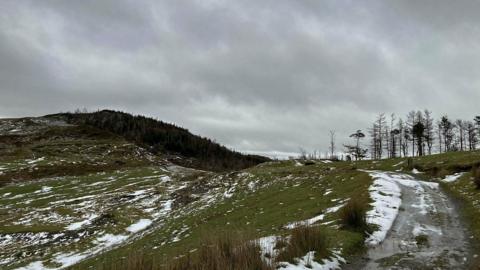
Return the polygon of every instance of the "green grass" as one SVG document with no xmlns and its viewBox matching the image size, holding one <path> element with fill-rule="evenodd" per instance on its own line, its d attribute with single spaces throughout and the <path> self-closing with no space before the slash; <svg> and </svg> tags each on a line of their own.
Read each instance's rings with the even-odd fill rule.
<svg viewBox="0 0 480 270">
<path fill-rule="evenodd" d="M 37 165 L 40 171 L 57 170 L 53 177 L 68 169 L 59 160 L 66 159 L 65 163 L 80 162 L 74 165 L 73 175 L 49 178 L 0 188 L 0 227 L 0 233 L 49 232 L 58 232 L 71 222 L 53 224 L 40 219 L 28 225 L 13 224 L 28 213 L 49 207 L 45 212 L 54 213 L 77 220 L 83 215 L 78 208 L 80 201 L 68 201 L 83 196 L 98 196 L 99 214 L 109 214 L 110 223 L 92 227 L 92 231 L 116 234 L 124 233 L 127 226 L 140 219 L 149 216 L 135 203 L 121 203 L 122 195 L 147 188 L 154 194 L 164 194 L 166 199 L 175 198 L 179 199 L 172 212 L 156 222 L 157 227 L 138 237 L 134 237 L 125 244 L 81 262 L 73 269 L 103 269 L 113 262 L 122 264 L 133 253 L 162 262 L 174 257 L 194 253 L 201 247 L 206 235 L 214 235 L 220 233 L 239 232 L 253 239 L 271 235 L 286 236 L 291 233 L 284 225 L 294 222 L 305 220 L 324 213 L 329 208 L 339 205 L 342 200 L 354 198 L 362 210 L 355 213 L 368 211 L 370 201 L 368 188 L 372 183 L 370 175 L 357 169 L 411 172 L 412 168 L 407 166 L 407 159 L 401 158 L 378 161 L 341 162 L 325 163 L 320 162 L 307 166 L 299 166 L 293 161 L 272 162 L 254 167 L 241 172 L 218 174 L 189 170 L 172 173 L 162 172 L 159 167 L 141 158 L 124 164 L 111 165 L 117 161 L 129 159 L 133 149 L 120 140 L 107 137 L 97 145 L 86 137 L 58 144 L 45 143 L 17 151 L 18 157 L 1 160 L 12 174 L 24 173 L 38 177 L 22 160 L 34 152 L 48 157 Z M 316 224 L 325 236 L 325 250 L 341 249 L 344 257 L 364 251 L 364 225 L 355 218 L 353 223 L 347 220 L 343 211 L 325 214 L 325 219 Z M 426 173 L 416 176 L 431 180 L 462 171 L 467 171 L 480 162 L 480 151 L 452 153 L 413 158 L 413 167 Z M 462 213 L 467 220 L 475 237 L 480 239 L 480 191 L 475 188 L 469 171 L 457 181 L 449 184 L 442 183 L 443 188 L 462 202 Z M 99 173 L 95 172 L 79 173 L 84 164 L 91 164 L 90 155 L 98 158 L 93 162 L 101 161 L 100 154 L 116 146 L 117 150 L 105 157 L 106 167 L 98 166 L 95 170 L 109 169 Z M 227 192 L 237 182 L 232 197 L 207 205 L 197 199 L 205 192 L 216 190 L 216 194 Z M 158 183 L 158 179 L 149 177 L 169 174 L 178 186 L 185 185 L 184 189 L 175 192 L 167 197 L 168 187 Z M 91 242 L 82 240 L 71 247 L 52 247 L 52 251 L 83 250 L 92 246 Z M 55 197 L 36 192 L 44 186 L 52 187 Z M 61 151 L 65 149 L 78 153 L 70 156 Z M 62 204 L 52 206 L 52 201 L 65 200 Z M 28 194 L 28 200 L 15 195 Z M 19 210 L 11 211 L 5 206 L 13 206 Z M 1 197 L 5 193 L 11 193 L 9 197 Z"/>
<path fill-rule="evenodd" d="M 115 249 L 93 259 L 82 263 L 75 269 L 98 268 L 106 261 L 113 261 L 125 259 L 132 250 L 143 250 L 146 256 L 165 259 L 184 254 L 199 247 L 202 240 L 202 236 L 224 232 L 237 231 L 245 231 L 254 238 L 272 235 L 285 235 L 290 232 L 283 227 L 289 223 L 308 219 L 321 213 L 328 208 L 340 204 L 333 199 L 345 199 L 353 197 L 357 197 L 366 204 L 369 202 L 368 189 L 372 181 L 368 174 L 354 170 L 348 163 L 323 164 L 301 167 L 296 167 L 293 162 L 288 161 L 256 167 L 246 171 L 251 174 L 250 179 L 255 179 L 260 188 L 254 192 L 245 187 L 237 191 L 233 197 L 222 202 L 197 212 L 193 215 L 185 215 L 180 218 L 167 220 L 162 228 L 126 246 Z M 338 225 L 339 213 L 326 214 L 324 222 L 335 221 L 331 224 L 323 226 L 327 237 L 335 240 L 329 248 L 337 248 L 342 247 L 346 255 L 355 253 L 362 249 L 364 237 L 363 232 L 358 232 L 347 230 L 339 230 L 332 227 Z M 171 241 L 173 232 L 188 228 L 187 236 L 176 242 Z M 332 192 L 324 196 L 327 190 Z"/>
</svg>

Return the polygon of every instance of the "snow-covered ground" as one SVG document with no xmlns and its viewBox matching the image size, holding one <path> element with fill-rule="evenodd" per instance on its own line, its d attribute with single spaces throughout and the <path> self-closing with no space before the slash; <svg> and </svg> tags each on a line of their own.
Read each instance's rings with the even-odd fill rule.
<svg viewBox="0 0 480 270">
<path fill-rule="evenodd" d="M 332 250 L 332 255 L 328 258 L 323 259 L 319 262 L 314 261 L 315 251 L 308 252 L 304 257 L 296 259 L 296 264 L 292 264 L 287 262 L 280 262 L 278 269 L 291 270 L 330 270 L 341 269 L 342 264 L 346 263 L 346 261 L 341 255 L 341 251 L 337 250 Z M 270 236 L 264 237 L 256 240 L 260 247 L 262 256 L 265 261 L 272 264 L 272 260 L 277 256 L 279 251 L 275 249 L 276 243 L 282 238 L 278 236 Z"/>
<path fill-rule="evenodd" d="M 379 225 L 380 230 L 374 233 L 367 241 L 373 245 L 358 265 L 353 263 L 356 267 L 347 269 L 360 269 L 364 270 L 379 269 L 470 269 L 469 265 L 472 254 L 467 234 L 459 216 L 459 211 L 454 203 L 439 187 L 438 183 L 422 181 L 406 174 L 374 171 L 369 171 L 370 175 L 375 179 L 371 189 L 371 194 L 374 201 L 374 212 L 380 214 L 373 220 L 378 219 L 375 224 Z M 385 214 L 385 218 L 380 218 L 381 214 Z"/>
<path fill-rule="evenodd" d="M 457 181 L 457 180 L 465 174 L 465 172 L 459 172 L 461 173 L 456 173 L 452 175 L 448 175 L 443 178 L 442 181 L 445 182 L 449 183 Z"/>
<path fill-rule="evenodd" d="M 345 205 L 348 200 L 349 199 L 342 199 L 344 200 L 340 200 L 340 202 L 338 205 L 328 208 L 321 214 L 306 220 L 293 222 L 288 224 L 284 226 L 286 229 L 293 229 L 297 227 L 304 226 L 312 225 L 320 221 L 324 220 L 326 214 L 333 213 L 337 212 L 337 211 Z"/>
<path fill-rule="evenodd" d="M 374 180 L 373 184 L 369 189 L 371 197 L 373 201 L 372 205 L 373 209 L 367 212 L 367 222 L 378 226 L 378 230 L 375 231 L 367 238 L 366 243 L 372 246 L 377 245 L 385 239 L 397 216 L 402 202 L 400 185 L 413 188 L 418 197 L 418 203 L 412 204 L 412 207 L 416 208 L 420 214 L 425 214 L 436 211 L 435 205 L 432 203 L 432 199 L 429 193 L 425 192 L 425 187 L 432 189 L 438 189 L 439 185 L 438 183 L 422 181 L 416 179 L 406 174 L 376 171 L 369 171 L 369 173 Z"/>
<path fill-rule="evenodd" d="M 321 260 L 321 262 L 317 262 L 313 260 L 315 252 L 309 252 L 303 257 L 298 260 L 296 264 L 287 263 L 287 262 L 280 263 L 280 267 L 277 269 L 290 270 L 330 270 L 341 269 L 342 264 L 346 263 L 346 260 L 342 257 L 340 251 L 333 251 L 331 257 Z"/>
<path fill-rule="evenodd" d="M 196 181 L 184 181 L 186 175 L 199 172 L 190 169 L 171 167 L 151 167 L 74 177 L 60 177 L 0 188 L 0 212 L 9 213 L 0 222 L 0 226 L 23 226 L 27 230 L 38 225 L 57 228 L 58 233 L 42 232 L 0 234 L 0 270 L 4 267 L 25 270 L 43 270 L 62 269 L 121 245 L 127 244 L 162 227 L 168 219 L 177 219 L 194 214 L 216 203 L 233 197 L 238 190 L 253 192 L 262 185 L 250 173 L 244 173 L 234 176 L 217 175 L 204 172 L 202 177 L 209 177 L 208 186 L 204 186 L 195 194 L 190 195 L 196 199 L 192 202 L 184 205 L 176 201 L 176 194 L 184 190 L 190 193 Z M 189 236 L 190 227 L 184 225 L 177 229 L 173 228 L 169 238 L 159 245 L 177 242 Z M 23 253 L 13 261 L 11 257 L 28 246 L 38 246 L 36 253 Z M 56 267 L 47 267 L 45 262 L 55 262 Z"/>
</svg>

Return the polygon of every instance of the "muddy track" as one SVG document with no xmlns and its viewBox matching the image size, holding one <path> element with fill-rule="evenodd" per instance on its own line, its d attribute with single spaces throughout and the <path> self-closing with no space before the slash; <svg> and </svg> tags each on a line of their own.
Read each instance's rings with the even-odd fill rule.
<svg viewBox="0 0 480 270">
<path fill-rule="evenodd" d="M 429 269 L 467 269 L 471 268 L 472 253 L 469 241 L 471 236 L 462 222 L 459 214 L 458 207 L 435 183 L 421 181 L 405 175 L 394 173 L 386 173 L 395 179 L 402 192 L 402 203 L 397 217 L 385 240 L 380 245 L 370 248 L 363 257 L 346 266 L 345 269 Z"/>
</svg>

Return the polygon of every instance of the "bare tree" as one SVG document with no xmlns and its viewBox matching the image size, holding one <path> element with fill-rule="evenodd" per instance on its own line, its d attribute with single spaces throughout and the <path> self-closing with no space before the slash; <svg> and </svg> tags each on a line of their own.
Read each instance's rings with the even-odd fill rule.
<svg viewBox="0 0 480 270">
<path fill-rule="evenodd" d="M 376 150 L 375 157 L 379 159 L 383 158 L 382 157 L 383 151 L 383 144 L 385 129 L 387 124 L 386 123 L 386 118 L 384 113 L 380 113 L 374 125 L 374 134 L 373 134 L 375 149 Z"/>
<path fill-rule="evenodd" d="M 399 140 L 400 152 L 400 156 L 407 156 L 408 145 L 407 142 L 408 142 L 405 137 L 406 135 L 405 130 L 405 126 L 404 122 L 402 118 L 399 118 L 397 126 L 397 128 L 399 131 Z"/>
<path fill-rule="evenodd" d="M 335 131 L 331 130 L 329 133 L 330 137 L 330 158 L 332 159 L 336 158 L 335 153 Z"/>
<path fill-rule="evenodd" d="M 424 111 L 424 121 L 425 131 L 424 135 L 425 137 L 425 141 L 427 145 L 428 150 L 428 154 L 431 155 L 432 153 L 433 144 L 434 138 L 434 121 L 431 115 L 431 111 L 430 111 L 426 109 Z"/>
<path fill-rule="evenodd" d="M 439 146 L 439 153 L 442 153 L 442 145 L 443 139 L 442 135 L 443 131 L 442 123 L 441 121 L 437 121 L 437 131 Z"/>
<path fill-rule="evenodd" d="M 475 116 L 474 119 L 474 124 L 476 125 L 477 129 L 477 136 L 480 136 L 480 116 Z M 478 139 L 480 139 L 479 137 Z"/>
<path fill-rule="evenodd" d="M 415 136 L 413 136 L 413 128 L 416 122 L 416 118 L 415 115 L 416 115 L 415 111 L 410 111 L 407 116 L 407 122 L 408 132 L 410 136 L 408 136 L 412 143 L 412 156 L 415 156 Z"/>
<path fill-rule="evenodd" d="M 474 123 L 470 121 L 468 121 L 464 124 L 466 125 L 466 130 L 468 141 L 469 150 L 471 151 L 476 149 L 476 145 L 478 141 L 477 137 L 476 130 Z"/>
<path fill-rule="evenodd" d="M 304 148 L 300 147 L 299 146 L 299 150 L 300 156 L 299 154 L 299 159 L 306 160 L 307 158 L 307 152 Z"/>
<path fill-rule="evenodd" d="M 465 140 L 465 132 L 464 124 L 463 120 L 459 119 L 458 118 L 455 122 L 456 127 L 458 131 L 458 138 L 460 145 L 460 151 L 463 151 L 464 149 L 465 143 L 464 138 Z"/>
<path fill-rule="evenodd" d="M 452 143 L 454 138 L 454 134 L 453 131 L 454 125 L 448 118 L 446 115 L 441 118 L 440 123 L 442 131 L 442 135 L 443 139 L 444 147 L 445 152 L 451 151 L 453 150 Z"/>
</svg>

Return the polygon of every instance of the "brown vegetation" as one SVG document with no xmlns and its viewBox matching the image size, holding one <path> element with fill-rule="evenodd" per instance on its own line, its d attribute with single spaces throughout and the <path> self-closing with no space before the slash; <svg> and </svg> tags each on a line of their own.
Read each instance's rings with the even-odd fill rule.
<svg viewBox="0 0 480 270">
<path fill-rule="evenodd" d="M 366 233 L 370 232 L 370 229 L 366 221 L 366 204 L 362 202 L 358 199 L 353 198 L 343 207 L 342 207 L 339 213 L 341 222 L 343 228 Z"/>
<path fill-rule="evenodd" d="M 277 262 L 286 262 L 295 263 L 295 258 L 299 258 L 304 256 L 311 251 L 315 251 L 315 260 L 318 260 L 327 256 L 328 255 L 327 244 L 327 238 L 325 234 L 320 227 L 316 226 L 302 226 L 296 228 L 291 231 L 290 240 L 283 249 L 282 249 L 277 257 Z"/>
</svg>

